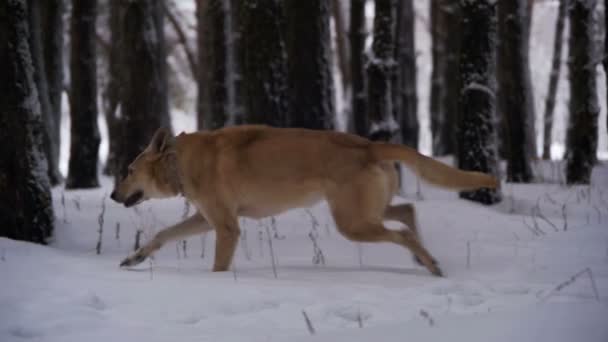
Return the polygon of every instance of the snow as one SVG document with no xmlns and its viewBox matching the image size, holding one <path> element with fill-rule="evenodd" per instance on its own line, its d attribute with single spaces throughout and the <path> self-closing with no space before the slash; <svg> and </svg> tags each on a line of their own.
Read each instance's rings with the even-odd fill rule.
<svg viewBox="0 0 608 342">
<path fill-rule="evenodd" d="M 4 282 L 0 297 L 0 341 L 105 341 L 109 340 L 184 341 L 366 341 L 380 337 L 388 342 L 408 339 L 490 341 L 575 341 L 606 341 L 608 334 L 605 318 L 608 313 L 608 166 L 603 164 L 594 170 L 592 187 L 565 187 L 559 184 L 560 176 L 553 165 L 545 164 L 545 184 L 520 185 L 504 184 L 505 201 L 492 207 L 461 200 L 455 194 L 423 185 L 422 200 L 415 199 L 415 178 L 406 172 L 405 192 L 396 201 L 415 202 L 424 243 L 440 263 L 447 276 L 443 278 L 434 277 L 413 262 L 409 252 L 389 244 L 354 244 L 338 234 L 324 202 L 309 211 L 295 210 L 276 217 L 277 235 L 272 239 L 278 276 L 273 275 L 266 232 L 271 220 L 240 219 L 244 231 L 232 272 L 210 273 L 215 238 L 212 232 L 204 240 L 199 235 L 188 239 L 185 256 L 182 243 L 170 242 L 152 260 L 130 270 L 118 268 L 119 261 L 132 251 L 136 229 L 144 229 L 143 242 L 162 228 L 183 218 L 184 199 L 149 201 L 132 210 L 107 200 L 101 256 L 94 254 L 102 199 L 111 191 L 111 179 L 102 179 L 103 187 L 95 190 L 65 191 L 59 187 L 53 191 L 57 225 L 54 241 L 47 247 L 0 238 L 0 273 Z M 313 245 L 308 234 L 314 231 L 327 263 L 313 265 Z M 308 315 L 316 334 L 310 337 L 302 312 Z M 571 276 L 589 267 L 593 278 L 584 273 L 568 285 Z M 120 223 L 120 238 L 116 239 L 115 223 Z M 600 298 L 595 298 L 594 285 Z"/>
</svg>

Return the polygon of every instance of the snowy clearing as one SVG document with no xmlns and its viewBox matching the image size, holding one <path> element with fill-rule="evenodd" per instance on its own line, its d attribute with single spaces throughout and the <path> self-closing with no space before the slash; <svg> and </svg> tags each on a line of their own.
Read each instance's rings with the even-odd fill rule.
<svg viewBox="0 0 608 342">
<path fill-rule="evenodd" d="M 323 203 L 310 211 L 294 210 L 276 218 L 276 232 L 270 220 L 241 220 L 243 232 L 233 272 L 210 273 L 215 236 L 193 237 L 184 244 L 168 243 L 153 260 L 131 270 L 119 269 L 118 264 L 133 248 L 136 229 L 143 229 L 142 243 L 161 228 L 180 220 L 184 212 L 183 199 L 154 201 L 140 205 L 138 210 L 126 209 L 106 199 L 101 255 L 95 254 L 102 200 L 111 190 L 110 180 L 104 179 L 103 189 L 65 192 L 60 187 L 53 191 L 57 225 L 54 241 L 47 247 L 0 238 L 0 271 L 4 285 L 0 295 L 0 341 L 244 341 L 367 341 L 381 337 L 383 341 L 402 341 L 407 339 L 489 341 L 606 341 L 608 337 L 608 168 L 605 164 L 595 169 L 592 186 L 564 187 L 557 182 L 555 168 L 545 165 L 546 184 L 504 185 L 505 201 L 489 207 L 457 199 L 458 195 L 422 185 L 423 200 L 416 199 L 414 178 L 406 174 L 405 197 L 395 201 L 416 201 L 419 223 L 425 244 L 441 264 L 447 278 L 436 278 L 414 263 L 409 252 L 389 244 L 354 244 L 338 234 Z M 279 278 L 273 276 L 267 232 L 271 235 Z M 313 264 L 319 258 L 309 235 L 312 231 L 326 264 Z M 311 337 L 303 310 L 316 334 Z M 120 223 L 119 240 L 116 236 L 116 223 Z M 587 269 L 574 279 L 570 277 Z"/>
</svg>

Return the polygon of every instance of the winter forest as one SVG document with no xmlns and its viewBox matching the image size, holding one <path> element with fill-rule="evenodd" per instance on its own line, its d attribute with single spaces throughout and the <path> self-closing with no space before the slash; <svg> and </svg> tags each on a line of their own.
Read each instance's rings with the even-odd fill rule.
<svg viewBox="0 0 608 342">
<path fill-rule="evenodd" d="M 472 341 L 608 341 L 608 289 L 608 14 L 608 0 L 0 0 L 0 281 L 0 341 L 371 341 L 439 340 Z M 335 206 L 328 200 L 263 217 L 239 215 L 229 271 L 214 272 L 224 234 L 178 185 L 180 196 L 123 206 L 114 196 L 119 184 L 132 174 L 134 160 L 145 150 L 155 151 L 159 127 L 172 138 L 199 131 L 209 134 L 227 127 L 254 125 L 349 133 L 367 144 L 407 146 L 415 155 L 460 169 L 487 174 L 501 181 L 499 188 L 451 189 L 435 186 L 431 176 L 421 177 L 421 163 L 394 163 L 399 190 L 388 208 L 408 208 L 404 220 L 383 212 L 389 232 L 408 230 L 444 273 L 437 278 L 412 245 L 399 246 L 345 234 L 336 219 Z M 186 234 L 186 224 L 199 215 L 209 228 Z M 155 247 L 132 267 L 124 262 L 156 243 Z M 167 230 L 185 231 L 169 238 Z M 263 165 L 268 170 L 282 169 L 278 165 Z"/>
</svg>

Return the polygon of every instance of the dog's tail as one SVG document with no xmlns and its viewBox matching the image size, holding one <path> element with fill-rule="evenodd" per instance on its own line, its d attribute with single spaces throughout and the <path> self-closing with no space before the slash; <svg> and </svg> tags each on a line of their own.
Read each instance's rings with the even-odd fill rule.
<svg viewBox="0 0 608 342">
<path fill-rule="evenodd" d="M 479 172 L 471 171 L 465 171 L 454 168 L 419 153 L 415 149 L 400 145 L 388 143 L 373 143 L 370 148 L 374 158 L 379 161 L 398 161 L 403 163 L 425 181 L 429 183 L 437 186 L 454 190 L 473 190 L 481 188 L 496 188 L 500 186 L 500 182 L 493 176 Z"/>
</svg>

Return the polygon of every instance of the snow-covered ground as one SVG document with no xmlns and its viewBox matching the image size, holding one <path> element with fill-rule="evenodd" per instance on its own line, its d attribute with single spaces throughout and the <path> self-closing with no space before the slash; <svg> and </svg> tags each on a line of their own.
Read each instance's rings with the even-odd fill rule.
<svg viewBox="0 0 608 342">
<path fill-rule="evenodd" d="M 447 277 L 436 278 L 414 263 L 408 251 L 389 244 L 355 244 L 338 235 L 324 203 L 309 211 L 295 210 L 276 217 L 276 235 L 270 220 L 242 220 L 243 238 L 238 248 L 233 272 L 210 273 L 215 238 L 213 233 L 188 239 L 185 253 L 183 244 L 169 243 L 150 261 L 130 270 L 119 269 L 118 262 L 133 250 L 136 229 L 144 229 L 143 241 L 160 229 L 179 220 L 184 214 L 183 199 L 153 201 L 140 205 L 137 210 L 124 208 L 107 199 L 111 184 L 106 178 L 102 189 L 70 192 L 58 188 L 53 192 L 57 223 L 54 241 L 47 247 L 0 238 L 0 341 L 296 341 L 403 341 L 412 338 L 460 341 L 608 341 L 608 166 L 604 164 L 595 169 L 592 186 L 565 187 L 550 176 L 560 178 L 554 167 L 545 164 L 546 184 L 504 185 L 505 202 L 489 207 L 458 199 L 455 194 L 422 185 L 423 199 L 416 199 L 413 176 L 407 174 L 404 195 L 395 201 L 414 201 L 418 209 L 418 221 L 427 247 L 439 261 Z M 98 219 L 104 197 L 106 205 L 101 255 L 94 253 L 98 237 Z M 325 258 L 325 265 L 313 263 L 314 249 L 309 235 L 312 231 Z M 278 277 L 274 278 L 266 229 L 271 233 Z M 316 334 L 311 337 L 302 311 L 305 311 Z M 570 277 L 588 268 L 570 284 Z M 121 230 L 116 239 L 116 224 Z"/>
</svg>

